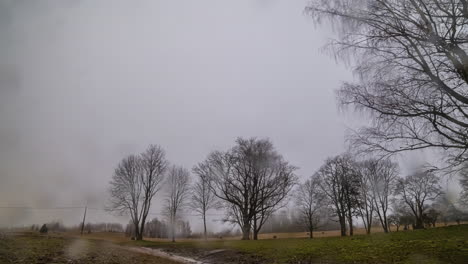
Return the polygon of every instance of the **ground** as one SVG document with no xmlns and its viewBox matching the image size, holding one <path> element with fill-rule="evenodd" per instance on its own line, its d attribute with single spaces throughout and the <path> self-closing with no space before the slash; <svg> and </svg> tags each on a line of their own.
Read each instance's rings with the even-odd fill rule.
<svg viewBox="0 0 468 264">
<path fill-rule="evenodd" d="M 56 234 L 46 235 L 40 235 L 36 233 L 26 232 L 20 233 L 9 233 L 5 236 L 0 236 L 0 263 L 33 263 L 37 264 L 62 263 L 74 264 L 75 263 L 91 263 L 95 264 L 110 263 L 117 264 L 130 263 L 140 263 L 173 264 L 177 263 L 166 259 L 144 254 L 132 252 L 114 243 L 108 241 L 74 238 Z"/>
<path fill-rule="evenodd" d="M 393 232 L 389 234 L 380 233 L 369 235 L 357 235 L 353 237 L 329 237 L 313 239 L 272 239 L 253 241 L 237 241 L 233 240 L 200 242 L 183 242 L 175 243 L 147 241 L 129 243 L 133 245 L 158 248 L 178 254 L 196 257 L 215 249 L 226 249 L 230 250 L 219 254 L 222 260 L 223 255 L 233 255 L 228 252 L 242 252 L 244 263 L 468 263 L 468 224 L 459 226 L 440 227 L 423 230 Z"/>
<path fill-rule="evenodd" d="M 164 263 L 175 263 L 168 260 L 135 252 L 136 248 L 143 252 L 164 251 L 173 254 L 192 258 L 204 263 L 468 263 L 468 225 L 459 225 L 422 230 L 393 232 L 389 234 L 380 233 L 369 235 L 357 235 L 353 237 L 328 237 L 309 239 L 302 238 L 266 239 L 255 241 L 245 241 L 220 239 L 204 242 L 199 240 L 185 241 L 175 243 L 159 241 L 131 241 L 119 234 L 93 234 L 80 238 L 67 236 L 41 236 L 29 233 L 0 239 L 0 263 Z"/>
</svg>

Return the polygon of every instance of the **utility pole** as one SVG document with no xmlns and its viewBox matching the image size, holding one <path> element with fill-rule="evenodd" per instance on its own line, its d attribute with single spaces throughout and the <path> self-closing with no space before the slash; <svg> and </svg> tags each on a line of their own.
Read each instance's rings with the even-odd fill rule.
<svg viewBox="0 0 468 264">
<path fill-rule="evenodd" d="M 85 221 L 87 209 L 87 206 L 85 206 L 84 217 L 83 215 L 83 220 L 81 228 L 81 235 L 83 235 L 83 233 Z"/>
</svg>

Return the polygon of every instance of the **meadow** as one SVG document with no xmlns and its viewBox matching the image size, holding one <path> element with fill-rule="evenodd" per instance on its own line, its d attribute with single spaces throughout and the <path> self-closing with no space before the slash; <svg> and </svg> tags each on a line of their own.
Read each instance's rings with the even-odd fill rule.
<svg viewBox="0 0 468 264">
<path fill-rule="evenodd" d="M 200 263 L 302 263 L 423 263 L 468 263 L 468 225 L 464 224 L 420 230 L 392 232 L 388 234 L 378 233 L 367 235 L 362 234 L 351 237 L 321 237 L 312 239 L 302 238 L 288 238 L 266 239 L 245 241 L 229 239 L 219 239 L 206 241 L 200 240 L 185 240 L 174 242 L 149 240 L 139 241 L 131 241 L 120 233 L 101 233 L 87 234 L 82 237 L 72 233 L 55 233 L 46 235 L 30 232 L 10 233 L 0 238 L 0 263 L 91 263 L 95 264 L 108 263 L 153 263 L 170 264 L 178 262 L 155 256 L 151 252 L 165 252 L 177 256 L 183 256 L 196 260 Z M 271 237 L 273 234 L 264 234 L 263 237 Z"/>
<path fill-rule="evenodd" d="M 192 256 L 196 257 L 217 249 L 228 249 L 218 255 L 235 256 L 232 252 L 240 254 L 244 263 L 468 263 L 468 225 L 456 226 L 440 227 L 423 230 L 393 232 L 388 234 L 382 233 L 367 235 L 356 235 L 352 237 L 329 237 L 309 239 L 303 238 L 275 239 L 266 239 L 254 241 L 229 240 L 204 242 L 196 241 L 188 241 L 172 243 L 168 242 L 142 241 L 133 241 L 127 244 L 134 246 L 140 246 L 158 248 L 177 254 Z"/>
</svg>

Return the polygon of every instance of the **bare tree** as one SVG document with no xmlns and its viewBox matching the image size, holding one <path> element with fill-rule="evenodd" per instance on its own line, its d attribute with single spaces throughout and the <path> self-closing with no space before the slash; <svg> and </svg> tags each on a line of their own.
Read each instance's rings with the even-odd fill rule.
<svg viewBox="0 0 468 264">
<path fill-rule="evenodd" d="M 466 206 L 467 204 L 468 206 L 468 163 L 464 163 L 459 175 L 459 183 L 462 190 L 460 194 L 460 202 Z"/>
<path fill-rule="evenodd" d="M 415 224 L 415 220 L 412 211 L 404 201 L 395 197 L 391 199 L 392 209 L 393 212 L 392 217 L 393 224 L 397 226 L 397 231 L 399 231 L 400 226 L 403 226 L 403 230 L 409 230 L 409 225 L 414 226 Z"/>
<path fill-rule="evenodd" d="M 309 233 L 309 238 L 313 239 L 313 233 L 318 227 L 323 216 L 320 212 L 323 212 L 325 198 L 323 194 L 320 189 L 319 183 L 317 178 L 311 177 L 313 178 L 307 180 L 297 188 L 296 197 L 296 203 L 300 214 L 299 219 L 302 225 L 306 227 Z"/>
<path fill-rule="evenodd" d="M 152 200 L 155 195 L 158 191 L 162 182 L 167 165 L 164 150 L 160 147 L 156 145 L 150 145 L 147 150 L 139 155 L 131 155 L 121 161 L 116 168 L 110 184 L 111 204 L 109 210 L 116 211 L 129 214 L 135 229 L 135 238 L 142 241 L 146 219 L 150 209 Z"/>
<path fill-rule="evenodd" d="M 438 177 L 430 171 L 420 171 L 403 178 L 399 178 L 395 192 L 401 196 L 401 200 L 405 202 L 410 209 L 414 216 L 415 222 L 414 229 L 419 229 L 424 228 L 424 213 L 428 207 L 427 202 L 435 200 L 442 193 Z"/>
<path fill-rule="evenodd" d="M 359 187 L 358 204 L 357 209 L 358 213 L 361 217 L 367 234 L 370 234 L 375 210 L 374 201 L 375 199 L 374 194 L 372 191 L 371 179 L 369 176 L 369 167 L 367 162 L 362 162 L 357 165 L 357 167 L 359 178 L 359 184 L 358 189 Z"/>
<path fill-rule="evenodd" d="M 358 192 L 359 180 L 358 173 L 356 173 L 355 165 L 349 155 L 342 155 L 327 159 L 325 163 L 316 173 L 315 177 L 318 177 L 321 189 L 330 202 L 332 207 L 338 218 L 341 229 L 341 236 L 346 236 L 346 220 L 348 220 L 349 230 L 350 235 L 353 235 L 353 215 L 358 203 Z"/>
<path fill-rule="evenodd" d="M 441 214 L 442 213 L 438 211 L 434 208 L 430 208 L 427 212 L 423 214 L 423 221 L 426 226 L 431 227 L 436 227 L 436 225 L 437 221 Z"/>
<path fill-rule="evenodd" d="M 353 62 L 355 72 L 359 78 L 357 83 L 345 83 L 337 94 L 342 106 L 350 105 L 359 111 L 367 112 L 373 121 L 371 126 L 362 128 L 351 138 L 352 142 L 366 151 L 377 151 L 389 154 L 404 151 L 431 148 L 447 151 L 445 156 L 452 167 L 456 166 L 467 159 L 466 151 L 468 146 L 468 113 L 466 109 L 468 102 L 468 2 L 447 0 L 406 0 L 396 1 L 374 0 L 313 0 L 306 9 L 319 23 L 325 19 L 331 21 L 338 33 L 337 40 L 331 43 L 337 56 Z"/>
<path fill-rule="evenodd" d="M 388 222 L 389 226 L 392 225 L 394 225 L 396 227 L 396 231 L 398 232 L 401 225 L 401 222 L 398 216 L 399 215 L 393 214 L 392 214 L 388 216 Z"/>
<path fill-rule="evenodd" d="M 198 176 L 198 181 L 193 185 L 192 190 L 192 200 L 190 204 L 191 208 L 201 216 L 203 221 L 204 231 L 204 237 L 206 241 L 207 235 L 206 214 L 208 210 L 217 208 L 220 206 L 220 202 L 214 194 L 211 189 L 211 178 L 209 164 L 202 162 L 193 168 L 193 172 Z"/>
<path fill-rule="evenodd" d="M 171 234 L 172 242 L 175 242 L 175 229 L 177 221 L 179 216 L 180 210 L 184 208 L 187 204 L 187 199 L 190 193 L 189 179 L 190 175 L 189 171 L 185 168 L 173 165 L 168 171 L 167 182 L 166 181 L 167 187 L 166 206 L 164 209 L 169 219 L 171 227 Z"/>
<path fill-rule="evenodd" d="M 254 138 L 246 139 L 238 138 L 234 147 L 225 152 L 212 152 L 206 161 L 210 168 L 212 180 L 212 189 L 217 197 L 226 203 L 228 209 L 225 221 L 238 224 L 242 230 L 243 235 L 242 239 L 246 240 L 250 239 L 250 233 L 253 228 L 254 239 L 257 239 L 258 233 L 270 214 L 281 205 L 296 181 L 296 177 L 294 173 L 296 168 L 283 159 L 283 157 L 277 153 L 272 144 L 268 139 L 258 139 Z"/>
<path fill-rule="evenodd" d="M 387 220 L 389 205 L 390 205 L 389 200 L 394 190 L 399 171 L 397 164 L 388 159 L 370 159 L 361 163 L 362 173 L 368 187 L 368 193 L 366 196 L 370 198 L 379 219 L 382 227 L 386 233 L 390 231 L 389 227 L 388 218 Z"/>
</svg>

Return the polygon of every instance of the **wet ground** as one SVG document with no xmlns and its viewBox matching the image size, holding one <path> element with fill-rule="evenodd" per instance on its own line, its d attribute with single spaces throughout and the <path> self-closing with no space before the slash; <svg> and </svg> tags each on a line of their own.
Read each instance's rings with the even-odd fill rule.
<svg viewBox="0 0 468 264">
<path fill-rule="evenodd" d="M 90 263 L 94 264 L 111 263 L 115 264 L 134 263 L 140 263 L 145 264 L 149 263 L 164 264 L 172 264 L 179 263 L 172 260 L 130 250 L 126 248 L 107 241 L 82 239 L 65 237 L 57 234 L 43 235 L 26 232 L 28 233 L 9 233 L 0 237 L 0 263 L 35 263 L 39 264 L 60 263 L 65 263 L 69 264 L 76 263 Z"/>
</svg>

